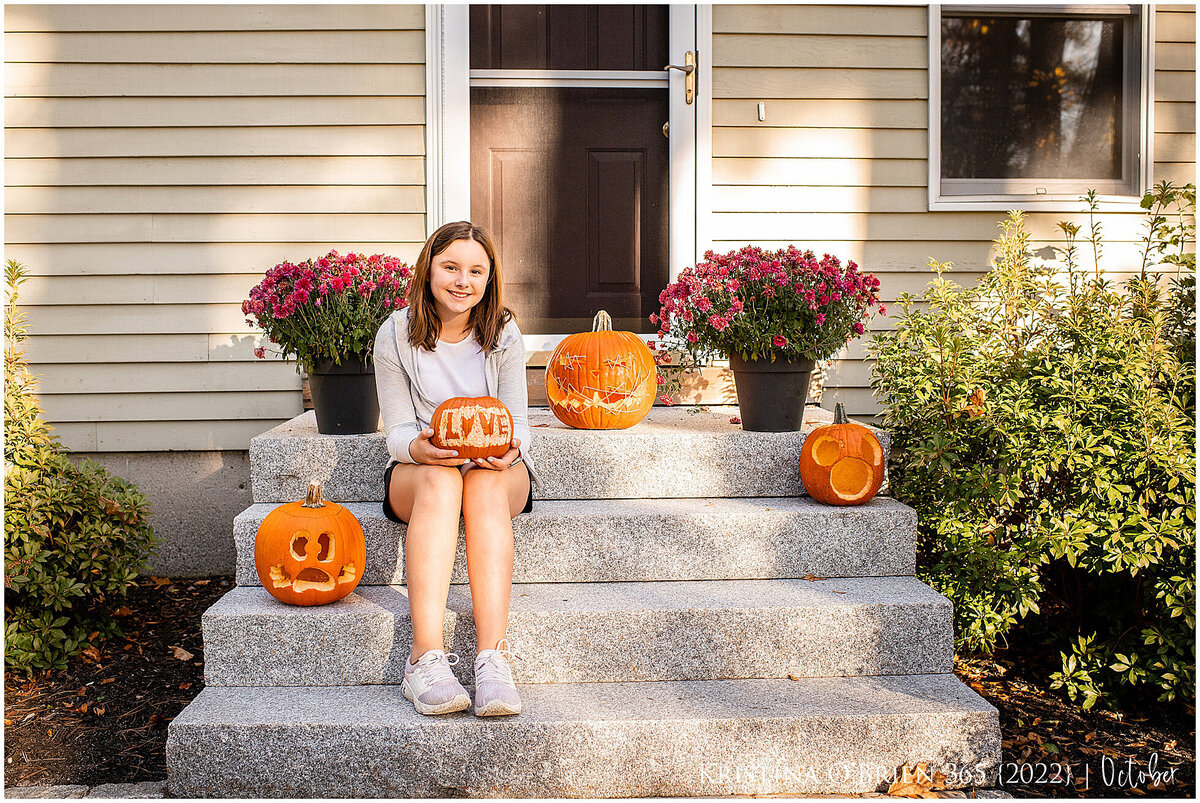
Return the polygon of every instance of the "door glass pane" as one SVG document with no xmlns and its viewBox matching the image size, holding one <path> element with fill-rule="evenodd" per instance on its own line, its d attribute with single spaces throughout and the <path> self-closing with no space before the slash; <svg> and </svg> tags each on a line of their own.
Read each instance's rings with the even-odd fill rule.
<svg viewBox="0 0 1200 803">
<path fill-rule="evenodd" d="M 637 70 L 660 70 L 668 61 L 668 7 L 635 5 L 471 5 L 470 10 L 470 69 Z"/>
<path fill-rule="evenodd" d="M 1097 19 L 968 15 L 955 15 L 942 17 L 941 161 L 943 178 L 1014 178 L 1122 179 L 1123 160 L 1123 38 L 1126 19 L 1109 17 Z"/>
<path fill-rule="evenodd" d="M 572 89 L 537 87 L 475 87 L 471 89 L 471 214 L 473 220 L 496 234 L 506 281 L 506 304 L 515 311 L 523 331 L 530 333 L 564 333 L 589 329 L 598 309 L 608 310 L 617 329 L 651 331 L 647 317 L 658 309 L 658 296 L 668 281 L 668 150 L 662 127 L 667 119 L 667 93 L 660 89 Z"/>
</svg>

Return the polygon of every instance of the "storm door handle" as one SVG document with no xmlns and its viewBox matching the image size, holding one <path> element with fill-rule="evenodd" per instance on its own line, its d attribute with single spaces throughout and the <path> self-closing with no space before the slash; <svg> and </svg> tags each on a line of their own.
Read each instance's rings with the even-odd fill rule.
<svg viewBox="0 0 1200 803">
<path fill-rule="evenodd" d="M 685 74 L 685 99 L 687 104 L 692 104 L 694 98 L 695 72 L 696 68 L 695 57 L 693 51 L 687 51 L 685 55 L 685 64 L 682 66 L 671 64 L 666 65 L 663 69 L 668 71 L 671 69 L 679 70 Z"/>
</svg>

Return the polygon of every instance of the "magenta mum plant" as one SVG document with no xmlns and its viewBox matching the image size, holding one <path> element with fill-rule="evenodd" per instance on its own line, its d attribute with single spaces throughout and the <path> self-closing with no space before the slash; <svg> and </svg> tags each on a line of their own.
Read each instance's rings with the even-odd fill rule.
<svg viewBox="0 0 1200 803">
<path fill-rule="evenodd" d="M 332 250 L 328 255 L 300 263 L 282 262 L 267 272 L 263 280 L 252 289 L 241 307 L 250 326 L 261 328 L 283 357 L 296 356 L 298 365 L 310 370 L 320 360 L 331 360 L 336 366 L 350 358 L 370 356 L 377 330 L 391 313 L 406 306 L 405 294 L 411 275 L 411 267 L 396 258 L 379 254 L 368 256 L 352 253 L 343 256 Z M 265 349 L 259 348 L 254 352 L 259 359 L 266 356 Z"/>
<path fill-rule="evenodd" d="M 736 354 L 747 360 L 825 360 L 854 338 L 863 334 L 876 306 L 886 315 L 878 296 L 879 281 L 872 274 L 860 273 L 853 260 L 843 266 L 837 257 L 826 254 L 818 260 L 812 251 L 799 251 L 794 245 L 774 252 L 750 246 L 724 254 L 705 253 L 705 261 L 685 270 L 660 295 L 661 311 L 649 317 L 669 347 L 684 349 L 697 364 L 714 357 Z"/>
</svg>

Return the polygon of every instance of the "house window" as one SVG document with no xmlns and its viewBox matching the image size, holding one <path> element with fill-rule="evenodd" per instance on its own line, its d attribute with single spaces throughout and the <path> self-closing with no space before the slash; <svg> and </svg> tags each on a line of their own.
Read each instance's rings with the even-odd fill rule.
<svg viewBox="0 0 1200 803">
<path fill-rule="evenodd" d="M 1140 8 L 1132 6 L 1064 7 L 975 6 L 931 6 L 930 207 L 936 208 L 1046 208 L 1048 203 L 1076 209 L 1078 197 L 1091 188 L 1114 200 L 1140 197 L 1146 182 L 1144 174 L 1148 159 L 1146 129 L 1149 74 Z"/>
</svg>

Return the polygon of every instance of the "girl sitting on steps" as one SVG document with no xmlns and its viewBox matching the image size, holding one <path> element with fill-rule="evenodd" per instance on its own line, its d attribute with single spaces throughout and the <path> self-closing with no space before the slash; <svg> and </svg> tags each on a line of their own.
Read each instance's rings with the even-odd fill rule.
<svg viewBox="0 0 1200 803">
<path fill-rule="evenodd" d="M 390 462 L 384 474 L 384 513 L 390 520 L 408 523 L 404 552 L 413 641 L 402 684 L 403 693 L 423 715 L 461 711 L 471 706 L 470 697 L 451 672 L 459 657 L 443 651 L 443 618 L 456 551 L 459 515 L 464 519 L 467 568 L 477 636 L 475 714 L 481 716 L 518 714 L 522 703 L 512 679 L 505 636 L 510 602 L 514 554 L 511 518 L 532 508 L 532 483 L 538 481 L 527 451 L 530 443 L 525 355 L 521 332 L 503 301 L 501 266 L 489 231 L 462 221 L 443 225 L 427 240 L 417 261 L 407 294 L 408 306 L 392 314 L 377 333 L 374 350 L 376 379 Z M 456 396 L 499 398 L 513 415 L 513 446 L 502 457 L 468 460 L 431 444 L 430 420 L 439 403 Z"/>
</svg>

